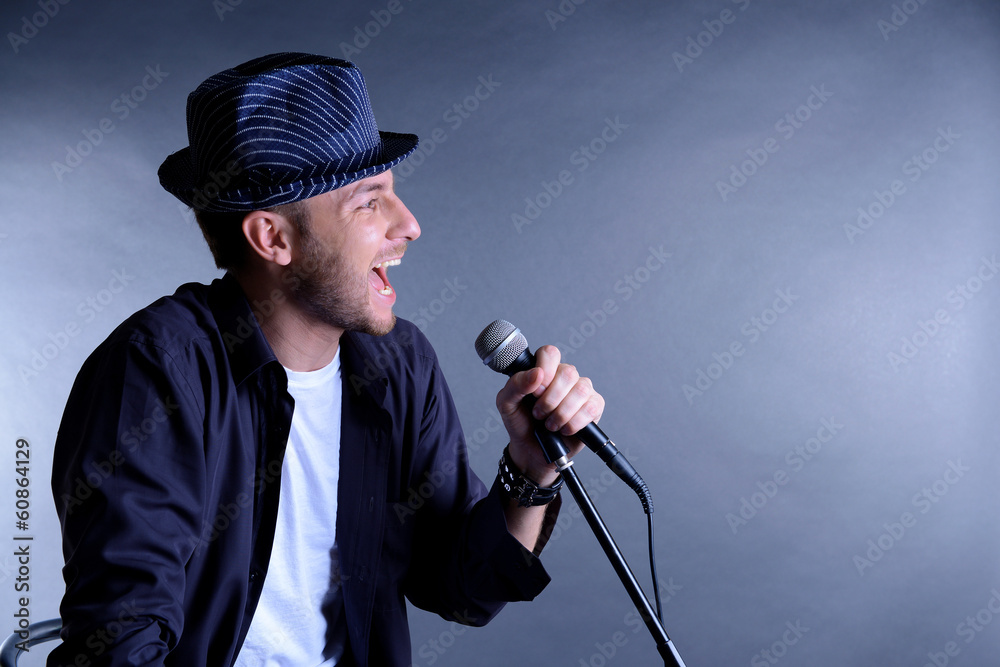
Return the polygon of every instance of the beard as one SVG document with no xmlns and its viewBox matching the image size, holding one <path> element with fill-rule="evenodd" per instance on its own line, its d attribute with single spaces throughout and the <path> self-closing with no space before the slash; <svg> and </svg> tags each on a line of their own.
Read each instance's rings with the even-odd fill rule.
<svg viewBox="0 0 1000 667">
<path fill-rule="evenodd" d="M 396 317 L 392 312 L 387 320 L 379 319 L 371 306 L 367 273 L 358 275 L 349 265 L 345 258 L 324 247 L 309 230 L 307 225 L 300 229 L 300 241 L 302 245 L 302 259 L 292 270 L 297 280 L 293 281 L 291 293 L 304 311 L 322 323 L 347 331 L 354 331 L 376 336 L 387 335 L 396 325 Z"/>
</svg>

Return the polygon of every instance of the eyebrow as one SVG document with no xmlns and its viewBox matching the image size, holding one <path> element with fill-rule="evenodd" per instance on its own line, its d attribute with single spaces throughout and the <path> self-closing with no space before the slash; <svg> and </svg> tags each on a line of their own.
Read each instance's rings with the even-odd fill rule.
<svg viewBox="0 0 1000 667">
<path fill-rule="evenodd" d="M 376 182 L 377 183 L 369 183 L 362 186 L 358 188 L 355 192 L 361 192 L 382 191 L 386 189 L 384 184 Z"/>
<path fill-rule="evenodd" d="M 372 192 L 377 192 L 392 191 L 392 188 L 387 187 L 383 182 L 372 182 L 360 186 L 352 192 L 348 199 L 352 200 L 360 195 Z"/>
</svg>

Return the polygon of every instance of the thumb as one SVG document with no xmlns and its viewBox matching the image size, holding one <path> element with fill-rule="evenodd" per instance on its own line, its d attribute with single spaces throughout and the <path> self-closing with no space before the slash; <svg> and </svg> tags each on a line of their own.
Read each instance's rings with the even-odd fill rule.
<svg viewBox="0 0 1000 667">
<path fill-rule="evenodd" d="M 528 370 L 519 372 L 510 377 L 508 381 L 497 396 L 497 406 L 502 415 L 508 416 L 516 413 L 524 398 L 540 390 L 544 374 L 541 368 L 536 367 Z"/>
</svg>

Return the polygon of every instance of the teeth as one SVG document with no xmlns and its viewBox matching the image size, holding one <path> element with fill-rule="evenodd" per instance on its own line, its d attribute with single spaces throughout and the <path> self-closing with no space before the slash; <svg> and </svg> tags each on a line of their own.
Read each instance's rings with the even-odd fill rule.
<svg viewBox="0 0 1000 667">
<path fill-rule="evenodd" d="M 402 259 L 398 258 L 396 259 L 388 260 L 375 265 L 374 269 L 383 268 L 400 265 Z M 387 284 L 383 289 L 377 290 L 380 295 L 387 296 L 393 294 L 393 288 Z"/>
</svg>

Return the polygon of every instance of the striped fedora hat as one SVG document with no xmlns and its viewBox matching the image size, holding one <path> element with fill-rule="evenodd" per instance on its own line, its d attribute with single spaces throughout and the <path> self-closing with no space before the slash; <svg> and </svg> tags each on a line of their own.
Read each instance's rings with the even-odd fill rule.
<svg viewBox="0 0 1000 667">
<path fill-rule="evenodd" d="M 419 143 L 415 135 L 378 131 L 362 74 L 352 62 L 302 53 L 281 53 L 260 57 L 211 77 L 188 96 L 187 110 L 189 146 L 167 157 L 157 172 L 163 188 L 197 210 L 220 212 L 250 211 L 306 199 L 387 170 L 405 159 Z"/>
</svg>

